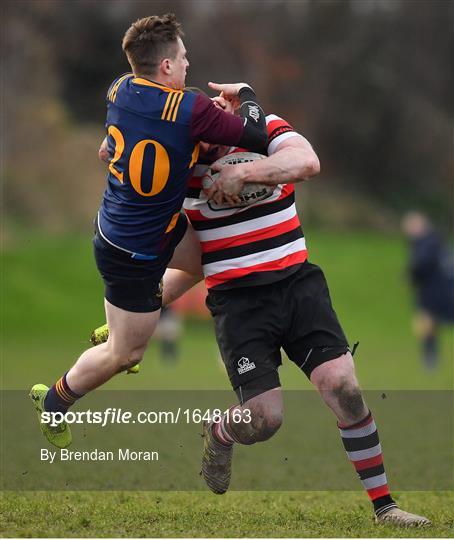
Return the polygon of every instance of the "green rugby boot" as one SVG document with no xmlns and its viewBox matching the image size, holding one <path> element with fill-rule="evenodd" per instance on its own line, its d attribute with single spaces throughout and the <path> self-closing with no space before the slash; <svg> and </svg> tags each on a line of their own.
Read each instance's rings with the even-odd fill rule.
<svg viewBox="0 0 454 540">
<path fill-rule="evenodd" d="M 40 428 L 43 434 L 51 444 L 59 448 L 66 448 L 71 444 L 72 440 L 71 430 L 68 424 L 64 421 L 53 427 L 46 423 L 41 423 L 41 413 L 45 411 L 44 404 L 44 400 L 49 389 L 48 387 L 42 384 L 36 384 L 31 389 L 29 396 L 37 412 Z"/>
<path fill-rule="evenodd" d="M 95 329 L 91 334 L 90 340 L 93 345 L 96 346 L 106 342 L 109 336 L 108 324 L 107 323 Z M 135 374 L 139 373 L 140 367 L 141 365 L 137 364 L 127 369 L 126 374 Z"/>
<path fill-rule="evenodd" d="M 91 343 L 95 346 L 99 345 L 107 341 L 109 334 L 108 324 L 107 323 L 92 331 L 90 338 Z"/>
<path fill-rule="evenodd" d="M 138 374 L 140 370 L 140 364 L 136 364 L 127 369 L 126 373 L 129 374 Z"/>
</svg>

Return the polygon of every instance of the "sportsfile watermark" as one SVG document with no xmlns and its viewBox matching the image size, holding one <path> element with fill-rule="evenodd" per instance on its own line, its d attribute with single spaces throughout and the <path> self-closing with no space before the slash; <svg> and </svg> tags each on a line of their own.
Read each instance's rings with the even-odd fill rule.
<svg viewBox="0 0 454 540">
<path fill-rule="evenodd" d="M 64 415 L 49 416 L 48 423 L 67 422 L 72 434 L 72 443 L 63 449 L 52 446 L 42 434 L 36 412 L 25 391 L 4 391 L 0 392 L 2 436 L 2 459 L 0 464 L 3 486 L 5 490 L 91 490 L 190 491 L 207 489 L 204 479 L 199 475 L 205 444 L 203 421 L 217 421 L 238 402 L 233 391 L 180 391 L 151 390 L 117 391 L 106 390 L 91 393 L 82 399 Z M 235 444 L 232 461 L 231 490 L 296 491 L 362 490 L 362 484 L 346 453 L 336 418 L 315 391 L 283 391 L 284 410 L 282 426 L 272 437 L 265 441 L 250 445 Z M 364 398 L 373 414 L 379 434 L 387 478 L 392 491 L 438 491 L 454 489 L 452 474 L 454 430 L 453 391 L 364 391 Z M 228 421 L 237 422 L 241 417 L 233 411 Z M 350 441 L 350 453 L 355 452 L 355 441 Z M 249 419 L 249 411 L 243 411 L 245 422 Z M 59 425 L 53 427 L 58 437 Z"/>
<path fill-rule="evenodd" d="M 181 422 L 188 424 L 199 424 L 202 422 L 209 422 L 220 423 L 224 415 L 226 423 L 250 423 L 252 420 L 250 409 L 245 408 L 241 410 L 237 409 L 232 410 L 210 409 L 203 410 L 198 408 L 192 409 L 179 407 L 174 410 L 161 410 L 141 411 L 134 413 L 128 410 L 124 410 L 120 408 L 110 407 L 103 410 L 97 411 L 90 410 L 85 411 L 49 412 L 41 412 L 41 423 L 46 424 L 52 427 L 56 427 L 63 422 L 70 424 L 91 424 L 103 427 L 114 424 L 177 424 Z"/>
</svg>

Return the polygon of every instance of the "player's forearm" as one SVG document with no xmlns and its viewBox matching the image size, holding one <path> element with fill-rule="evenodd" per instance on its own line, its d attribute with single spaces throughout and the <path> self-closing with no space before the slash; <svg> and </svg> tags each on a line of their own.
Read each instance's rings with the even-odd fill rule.
<svg viewBox="0 0 454 540">
<path fill-rule="evenodd" d="M 263 110 L 258 103 L 255 93 L 250 86 L 245 86 L 238 93 L 240 104 L 239 112 L 244 121 L 244 130 L 238 146 L 243 147 L 255 152 L 266 154 L 268 139 L 266 127 L 266 118 Z"/>
<path fill-rule="evenodd" d="M 286 148 L 277 152 L 268 158 L 240 165 L 236 165 L 243 167 L 243 173 L 244 183 L 263 183 L 271 185 L 276 185 L 282 183 L 294 183 L 303 181 L 313 176 L 317 175 L 320 171 L 320 163 L 315 153 L 311 151 L 297 150 L 293 148 Z"/>
<path fill-rule="evenodd" d="M 163 306 L 167 306 L 182 296 L 186 292 L 203 279 L 203 275 L 196 275 L 180 270 L 168 268 L 164 274 L 163 283 L 163 293 L 162 302 Z"/>
<path fill-rule="evenodd" d="M 258 103 L 254 92 L 248 85 L 238 88 L 242 85 L 217 85 L 218 88 L 229 87 L 237 88 L 240 113 L 241 117 L 225 112 L 222 108 L 216 107 L 208 97 L 200 94 L 196 98 L 191 120 L 191 135 L 194 140 L 215 144 L 220 144 L 228 146 L 237 146 L 265 154 L 268 141 L 265 116 L 263 111 Z"/>
</svg>

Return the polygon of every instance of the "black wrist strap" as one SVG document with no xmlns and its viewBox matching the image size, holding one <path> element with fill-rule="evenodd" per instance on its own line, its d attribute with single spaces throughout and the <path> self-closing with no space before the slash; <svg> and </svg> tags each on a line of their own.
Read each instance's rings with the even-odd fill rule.
<svg viewBox="0 0 454 540">
<path fill-rule="evenodd" d="M 240 116 L 245 120 L 244 131 L 239 144 L 240 146 L 259 153 L 266 154 L 268 138 L 267 135 L 265 113 L 258 103 L 255 93 L 250 87 L 242 87 L 238 93 L 240 104 Z"/>
</svg>

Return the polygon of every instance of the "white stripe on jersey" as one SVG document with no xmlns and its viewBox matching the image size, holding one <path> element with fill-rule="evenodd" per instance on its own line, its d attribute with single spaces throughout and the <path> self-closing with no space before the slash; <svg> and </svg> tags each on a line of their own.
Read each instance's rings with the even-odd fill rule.
<svg viewBox="0 0 454 540">
<path fill-rule="evenodd" d="M 298 133 L 292 131 L 290 132 L 286 132 L 272 140 L 268 147 L 268 155 L 271 156 L 276 150 L 279 144 L 288 139 L 294 137 L 298 137 L 304 139 L 304 137 Z"/>
<path fill-rule="evenodd" d="M 266 115 L 266 124 L 267 124 L 274 120 L 278 120 L 285 121 L 282 118 L 274 114 L 268 114 L 270 115 Z"/>
<path fill-rule="evenodd" d="M 213 229 L 196 231 L 200 241 L 203 242 L 231 237 L 247 233 L 271 226 L 279 224 L 292 218 L 297 214 L 295 204 L 294 202 L 291 206 L 283 210 L 254 219 L 243 221 L 239 223 L 222 227 L 215 228 L 215 221 L 213 221 Z"/>
<path fill-rule="evenodd" d="M 280 259 L 292 254 L 306 249 L 306 245 L 304 237 L 284 245 L 267 250 L 243 256 L 211 263 L 202 266 L 205 277 L 211 276 L 228 270 L 244 268 Z"/>
<path fill-rule="evenodd" d="M 236 208 L 213 207 L 213 202 L 208 203 L 203 190 L 197 197 L 187 197 L 184 202 L 184 207 L 191 221 L 195 223 L 200 220 L 208 230 L 195 231 L 201 243 L 202 252 L 218 253 L 217 258 L 226 257 L 226 260 L 219 260 L 203 265 L 203 273 L 210 283 L 219 284 L 238 279 L 234 276 L 252 273 L 257 266 L 266 265 L 266 272 L 282 271 L 282 266 L 296 264 L 297 260 L 303 262 L 308 255 L 304 238 L 299 238 L 282 246 L 266 249 L 254 245 L 257 241 L 270 236 L 269 228 L 273 231 L 283 223 L 293 219 L 299 222 L 293 197 L 294 188 L 283 183 L 278 185 L 270 197 L 246 207 Z M 277 135 L 268 148 L 268 155 L 275 153 L 281 143 L 293 137 L 304 137 L 293 130 L 285 120 L 276 115 L 271 114 L 266 117 L 268 133 Z M 242 256 L 234 256 L 235 251 L 209 248 L 209 242 L 218 242 L 222 245 L 235 244 L 230 238 L 243 239 L 245 234 L 253 236 L 253 240 L 243 243 Z M 267 215 L 247 220 L 247 213 L 251 208 L 262 206 L 270 209 Z M 244 211 L 244 221 L 228 225 L 217 225 L 218 218 L 236 215 L 239 219 Z M 291 206 L 282 210 L 273 211 L 273 202 L 288 197 L 292 197 L 288 202 Z M 193 186 L 197 185 L 197 176 L 203 176 L 207 166 L 199 166 L 194 170 Z M 254 249 L 261 249 L 261 251 L 253 253 Z M 278 238 L 285 233 L 276 234 Z"/>
</svg>

